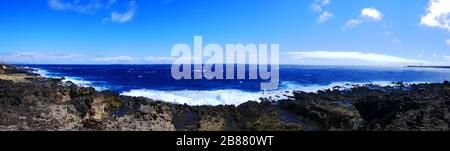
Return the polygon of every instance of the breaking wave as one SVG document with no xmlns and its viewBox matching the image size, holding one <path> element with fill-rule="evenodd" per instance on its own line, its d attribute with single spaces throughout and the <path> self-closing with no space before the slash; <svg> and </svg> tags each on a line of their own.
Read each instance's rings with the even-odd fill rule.
<svg viewBox="0 0 450 151">
<path fill-rule="evenodd" d="M 309 86 L 297 84 L 293 82 L 282 82 L 281 86 L 285 87 L 277 91 L 259 92 L 249 92 L 238 90 L 212 90 L 208 91 L 190 90 L 166 91 L 143 89 L 138 89 L 122 92 L 121 95 L 131 96 L 138 97 L 144 97 L 152 99 L 178 104 L 197 105 L 239 105 L 248 101 L 255 101 L 259 102 L 259 98 L 268 98 L 275 101 L 281 99 L 285 99 L 290 96 L 292 96 L 292 91 L 316 92 L 322 90 L 332 88 L 338 86 L 342 89 L 348 89 L 357 85 L 366 85 L 370 83 L 337 82 L 327 85 L 309 85 Z M 386 81 L 378 81 L 376 82 L 369 82 L 372 84 L 383 86 L 391 85 L 393 83 Z"/>
</svg>

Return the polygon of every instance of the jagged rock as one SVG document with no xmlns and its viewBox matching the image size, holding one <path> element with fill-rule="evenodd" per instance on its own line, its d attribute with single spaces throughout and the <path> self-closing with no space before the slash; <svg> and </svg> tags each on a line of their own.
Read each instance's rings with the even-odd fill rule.
<svg viewBox="0 0 450 151">
<path fill-rule="evenodd" d="M 126 131 L 130 130 L 137 131 L 135 130 L 142 131 L 174 131 L 175 129 L 174 125 L 171 123 L 172 119 L 172 116 L 170 110 L 165 111 L 161 113 L 157 113 L 156 110 L 146 110 L 150 112 L 139 112 L 132 114 L 128 114 L 124 116 L 116 117 L 112 120 L 106 124 L 106 130 L 126 130 Z M 159 108 L 159 106 L 153 106 L 149 108 Z"/>
<path fill-rule="evenodd" d="M 49 114 L 43 116 L 40 120 L 44 120 L 44 122 L 47 116 L 49 120 L 50 119 L 55 123 L 51 123 L 55 126 L 55 129 L 48 129 L 51 130 L 78 130 L 82 127 L 81 123 L 82 119 L 80 115 L 77 112 L 74 106 L 72 105 L 50 105 L 47 110 L 48 111 L 45 112 Z"/>
<path fill-rule="evenodd" d="M 5 73 L 9 74 L 26 73 L 28 82 L 22 81 L 17 81 L 0 78 L 0 130 L 174 130 L 171 111 L 167 105 L 160 103 L 147 103 L 151 100 L 140 98 L 128 97 L 124 97 L 112 92 L 98 92 L 94 89 L 89 87 L 81 87 L 69 82 L 62 83 L 62 79 L 43 78 L 29 72 L 26 70 L 7 65 Z M 116 113 L 120 110 L 124 110 L 125 115 L 118 116 Z M 141 106 L 142 110 L 136 110 L 136 106 Z M 14 77 L 15 75 L 7 75 Z"/>
<path fill-rule="evenodd" d="M 450 115 L 449 111 L 450 107 L 448 103 L 450 96 L 450 90 L 444 88 L 448 86 L 445 81 L 443 84 L 428 84 L 412 85 L 410 91 L 396 91 L 375 97 L 367 97 L 363 99 L 359 99 L 355 102 L 355 106 L 360 112 L 366 123 L 363 128 L 363 130 L 443 130 L 447 131 L 450 130 Z"/>
<path fill-rule="evenodd" d="M 286 130 L 294 131 L 307 130 L 362 130 L 366 131 L 377 130 L 450 130 L 450 86 L 449 82 L 430 84 L 416 84 L 408 85 L 400 82 L 392 86 L 385 87 L 374 85 L 354 86 L 350 90 L 337 87 L 312 93 L 295 91 L 284 100 L 273 102 L 268 98 L 262 98 L 259 103 L 251 101 L 237 106 L 226 105 L 212 106 L 195 106 L 181 105 L 161 102 L 141 97 L 120 96 L 116 93 L 108 91 L 98 92 L 94 89 L 89 87 L 82 87 L 70 82 L 64 82 L 60 79 L 44 78 L 32 73 L 27 69 L 1 64 L 0 73 L 0 130 L 128 130 L 133 131 L 162 130 L 167 131 L 172 130 L 231 131 L 242 130 L 254 131 L 275 130 L 279 131 Z"/>
<path fill-rule="evenodd" d="M 363 120 L 360 116 L 358 110 L 351 106 L 345 106 L 337 101 L 331 101 L 325 99 L 319 95 L 311 94 L 300 92 L 294 92 L 295 100 L 283 100 L 279 102 L 281 108 L 293 113 L 309 121 L 323 130 L 357 130 L 361 125 Z"/>
<path fill-rule="evenodd" d="M 208 117 L 206 117 L 199 121 L 199 126 L 198 130 L 201 131 L 222 131 L 226 129 L 226 125 L 225 120 L 224 118 Z"/>
<path fill-rule="evenodd" d="M 215 107 L 207 106 L 186 106 L 188 105 L 175 106 L 174 113 L 174 123 L 177 130 L 189 130 L 212 131 L 236 130 L 251 131 L 264 131 L 268 130 L 272 131 L 287 130 L 293 130 L 298 131 L 303 130 L 303 125 L 293 122 L 283 120 L 283 119 L 276 109 L 277 107 L 269 102 L 258 103 L 256 102 L 247 102 L 236 107 L 234 106 L 213 106 Z"/>
</svg>

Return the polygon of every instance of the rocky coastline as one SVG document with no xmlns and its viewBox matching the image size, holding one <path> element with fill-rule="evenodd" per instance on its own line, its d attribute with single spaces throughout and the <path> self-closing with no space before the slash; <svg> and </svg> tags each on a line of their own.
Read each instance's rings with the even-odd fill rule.
<svg viewBox="0 0 450 151">
<path fill-rule="evenodd" d="M 122 96 L 116 93 L 108 91 L 99 92 L 89 87 L 82 87 L 70 82 L 65 82 L 61 79 L 45 78 L 31 72 L 31 69 L 1 64 L 0 69 L 0 131 L 7 131 L 150 131 L 293 131 L 434 131 L 448 131 L 450 127 L 450 83 L 446 81 L 442 83 L 426 84 L 415 84 L 407 85 L 400 83 L 390 86 L 366 85 L 343 89 L 337 87 L 312 93 L 296 91 L 286 99 L 275 101 L 262 97 L 259 102 L 250 101 L 238 106 L 227 105 L 213 106 L 193 106 L 168 103 L 141 97 Z"/>
</svg>

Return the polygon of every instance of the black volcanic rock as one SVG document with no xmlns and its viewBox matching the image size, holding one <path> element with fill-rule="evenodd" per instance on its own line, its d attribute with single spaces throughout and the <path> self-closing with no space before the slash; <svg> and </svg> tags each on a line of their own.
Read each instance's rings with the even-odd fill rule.
<svg viewBox="0 0 450 151">
<path fill-rule="evenodd" d="M 294 91 L 292 95 L 283 100 L 275 101 L 262 97 L 259 102 L 250 101 L 237 106 L 230 105 L 208 106 L 193 106 L 167 103 L 146 98 L 123 96 L 110 91 L 99 92 L 90 87 L 82 87 L 70 82 L 62 82 L 62 79 L 44 78 L 32 73 L 31 69 L 5 65 L 0 65 L 0 130 L 142 130 L 149 131 L 156 130 L 221 131 L 264 131 L 268 130 L 285 131 L 317 130 L 346 131 L 351 130 L 360 131 L 435 130 L 443 130 L 448 131 L 450 127 L 450 85 L 448 81 L 432 84 L 416 84 L 408 85 L 401 82 L 385 87 L 369 84 L 370 85 L 355 86 L 350 89 L 338 87 L 313 93 Z"/>
<path fill-rule="evenodd" d="M 189 130 L 212 131 L 284 131 L 288 130 L 293 131 L 298 131 L 303 130 L 303 126 L 299 123 L 283 120 L 277 106 L 269 102 L 265 101 L 259 103 L 250 101 L 237 106 L 228 105 L 210 106 L 198 106 L 176 105 L 174 107 L 174 123 L 177 130 Z"/>
<path fill-rule="evenodd" d="M 420 84 L 407 87 L 411 90 L 401 91 L 393 91 L 389 93 L 375 97 L 367 97 L 363 99 L 358 99 L 355 103 L 355 107 L 360 111 L 361 115 L 365 119 L 366 123 L 362 129 L 365 130 L 445 130 L 449 130 L 450 115 L 449 111 L 450 107 L 448 103 L 450 99 L 450 86 L 447 81 L 442 84 Z"/>
<path fill-rule="evenodd" d="M 60 79 L 43 78 L 29 72 L 29 70 L 12 66 L 2 65 L 3 74 L 0 78 L 0 130 L 174 130 L 173 124 L 171 124 L 171 112 L 167 106 L 165 111 L 157 110 L 166 105 L 161 103 L 151 103 L 152 99 L 144 102 L 140 98 L 122 97 L 115 93 L 109 92 L 98 92 L 94 89 L 89 87 L 80 87 L 70 82 L 62 83 Z M 150 111 L 142 112 L 134 108 L 132 109 L 127 108 L 126 114 L 119 117 L 112 113 L 131 104 L 130 102 L 134 102 L 140 106 L 147 105 Z M 4 80 L 7 79 L 13 79 L 16 77 L 20 80 Z M 26 79 L 22 79 L 25 76 L 17 74 L 26 74 Z"/>
<path fill-rule="evenodd" d="M 332 92 L 315 94 L 315 93 L 294 92 L 295 100 L 282 100 L 278 102 L 281 108 L 301 117 L 316 126 L 322 130 L 358 130 L 362 123 L 362 119 L 359 114 L 358 110 L 351 105 L 345 104 L 346 103 L 344 99 L 342 100 L 338 99 L 341 95 L 335 96 Z"/>
<path fill-rule="evenodd" d="M 356 86 L 349 90 L 326 90 L 316 93 L 294 92 L 294 99 L 283 100 L 279 102 L 281 108 L 297 115 L 317 126 L 322 130 L 348 130 L 381 131 L 386 130 L 390 131 L 405 130 L 409 131 L 424 130 L 449 130 L 450 115 L 449 111 L 450 91 L 450 84 L 446 81 L 441 84 L 420 84 L 406 85 L 400 82 L 395 84 L 395 86 L 389 86 L 383 87 L 375 85 Z"/>
</svg>

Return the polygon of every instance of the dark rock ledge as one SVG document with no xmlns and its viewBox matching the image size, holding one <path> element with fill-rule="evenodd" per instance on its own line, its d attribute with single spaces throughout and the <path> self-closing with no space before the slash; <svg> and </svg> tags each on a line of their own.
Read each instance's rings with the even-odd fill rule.
<svg viewBox="0 0 450 151">
<path fill-rule="evenodd" d="M 79 131 L 102 130 L 121 131 L 168 131 L 177 130 L 186 131 L 265 131 L 269 130 L 280 131 L 322 130 L 345 131 L 354 130 L 358 131 L 409 130 L 449 130 L 450 114 L 450 82 L 431 84 L 414 84 L 406 86 L 399 82 L 396 86 L 383 87 L 375 85 L 356 86 L 349 90 L 341 90 L 337 88 L 311 93 L 295 91 L 293 97 L 275 102 L 268 99 L 261 98 L 260 103 L 251 101 L 237 106 L 191 106 L 167 103 L 146 98 L 122 96 L 109 91 L 99 92 L 92 88 L 86 87 L 81 87 L 69 82 L 63 83 L 61 79 L 44 78 L 32 73 L 29 69 L 7 65 L 0 65 L 0 131 L 23 130 L 29 131 L 40 130 L 58 131 L 62 130 Z"/>
</svg>

